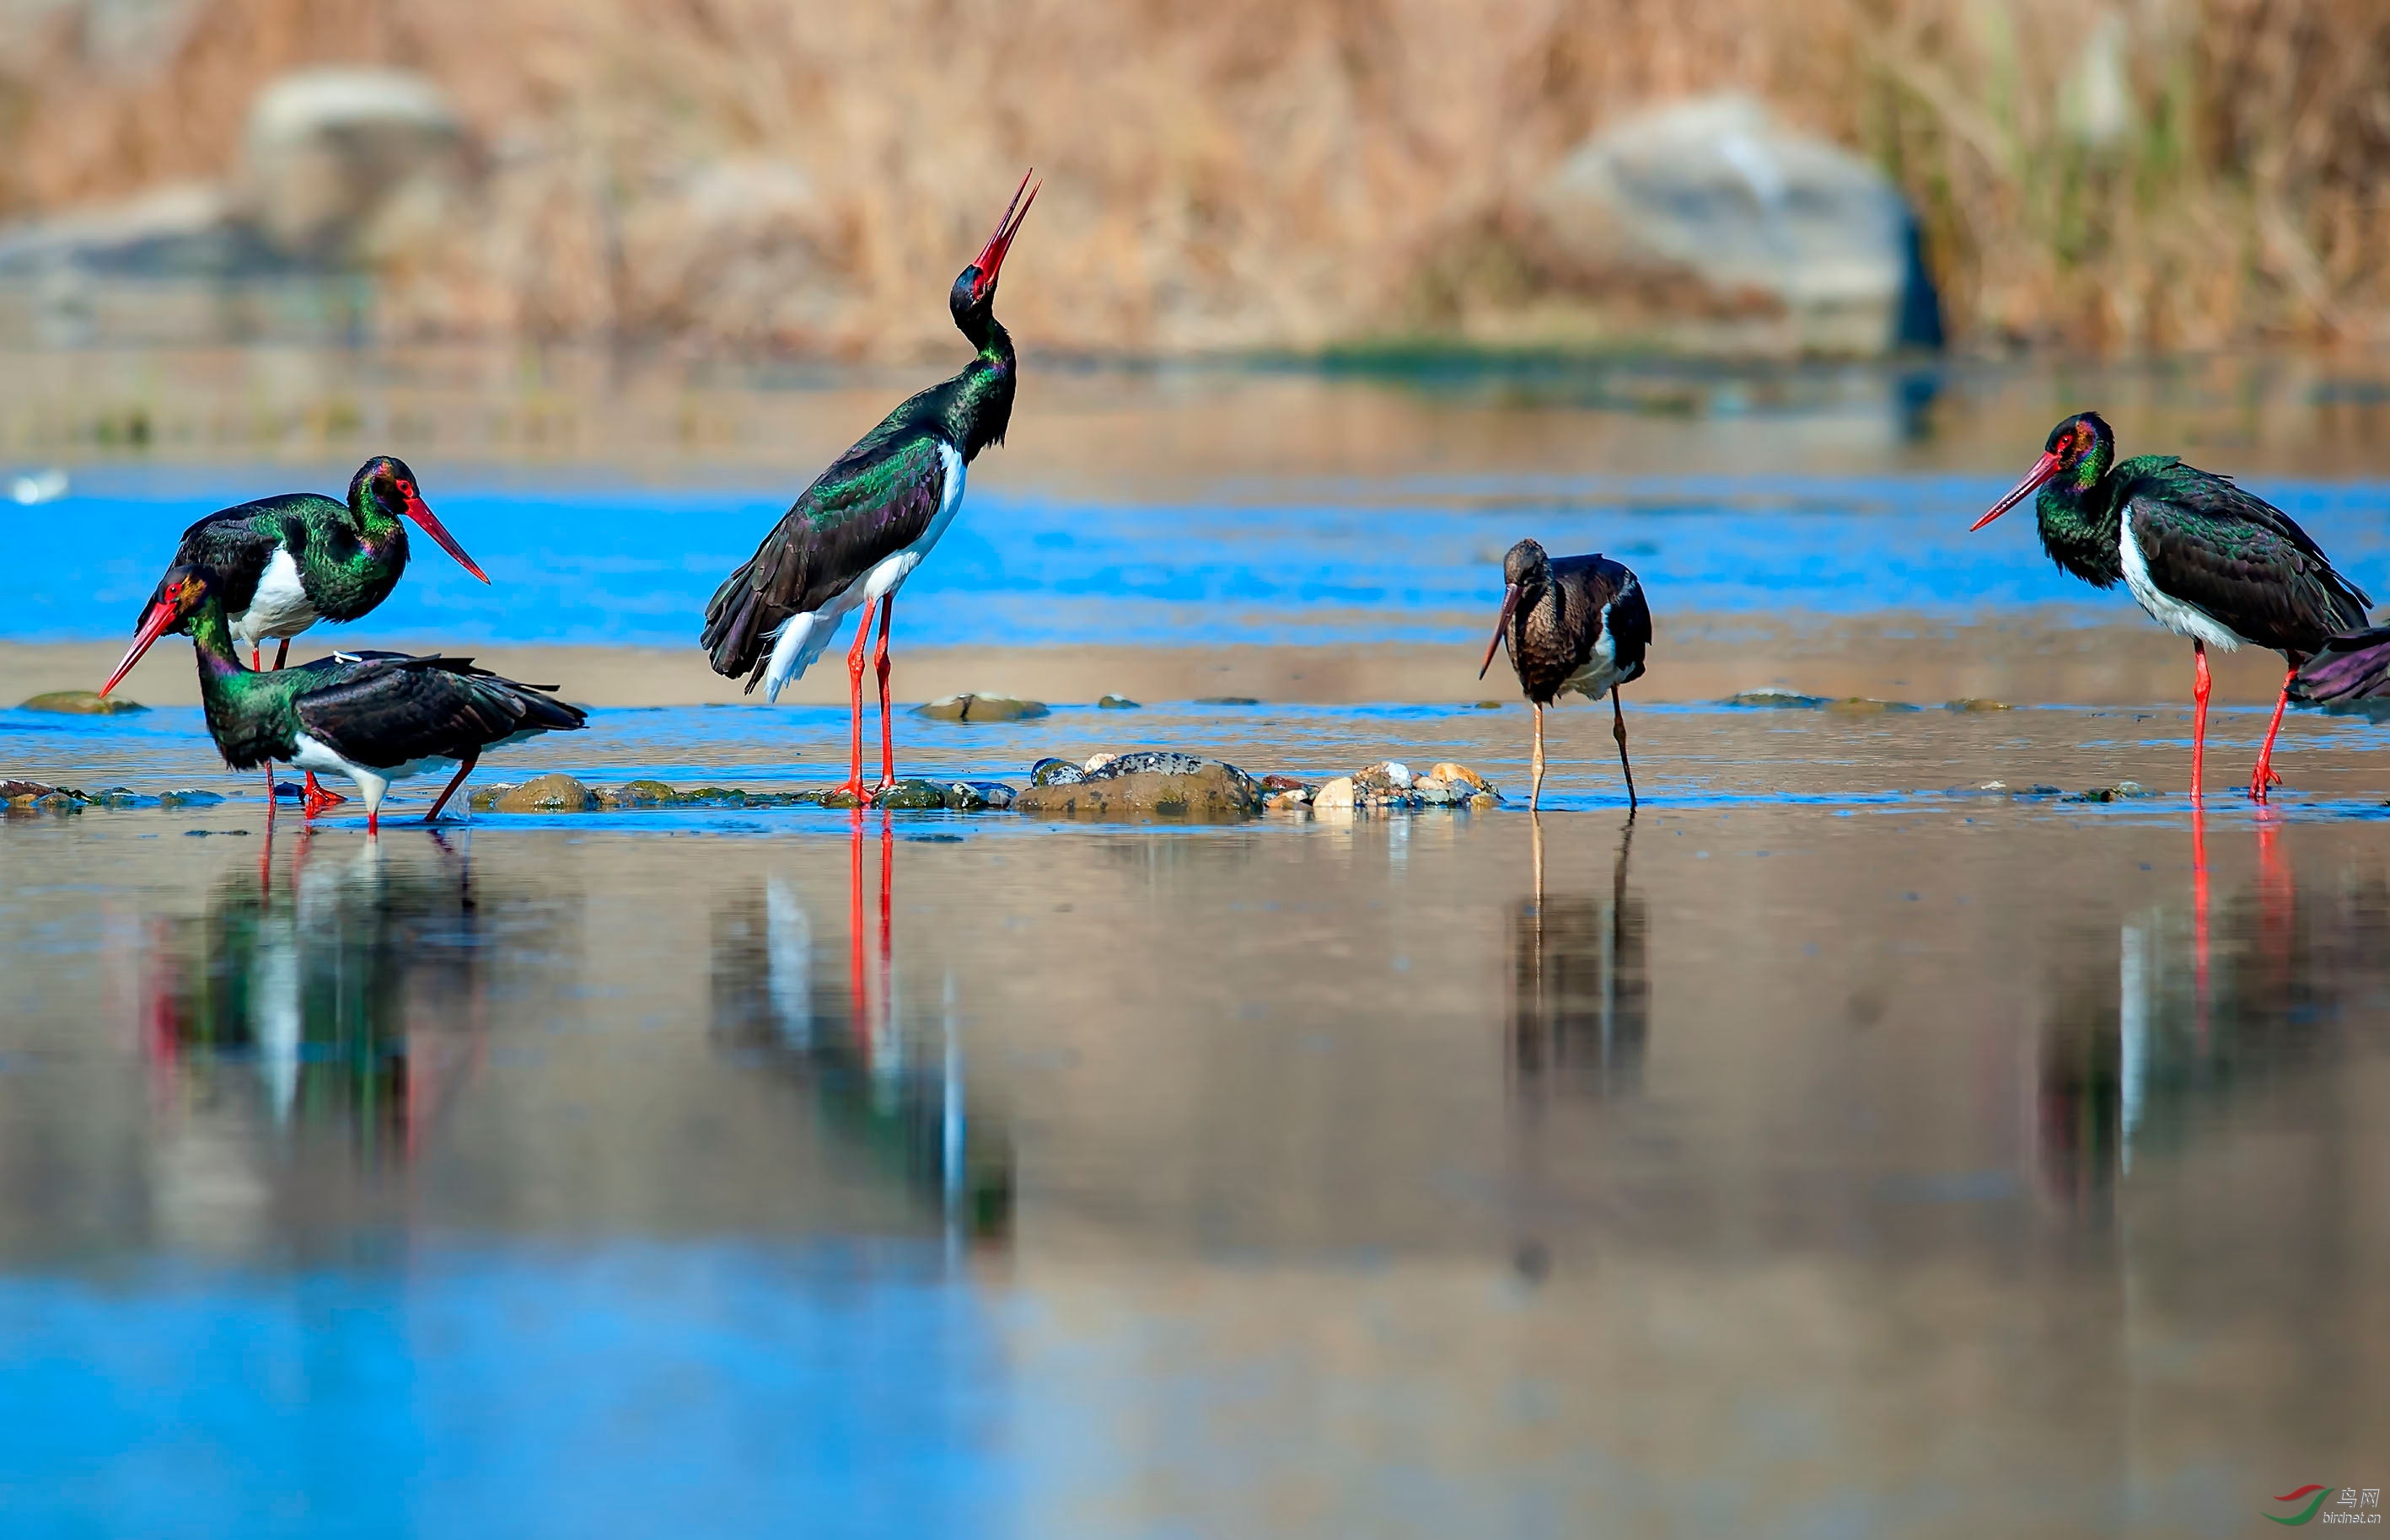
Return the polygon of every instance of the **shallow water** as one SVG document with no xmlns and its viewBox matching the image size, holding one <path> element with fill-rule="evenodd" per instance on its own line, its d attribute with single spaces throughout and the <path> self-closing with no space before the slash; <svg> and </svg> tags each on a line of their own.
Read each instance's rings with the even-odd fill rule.
<svg viewBox="0 0 2390 1540">
<path fill-rule="evenodd" d="M 1167 747 L 1317 778 L 1384 758 L 1478 765 L 1512 798 L 1500 811 L 1186 826 L 1053 826 L 1018 815 L 695 809 L 414 824 L 433 788 L 403 786 L 378 842 L 347 806 L 309 832 L 219 764 L 194 707 L 97 720 L 0 710 L 0 776 L 225 793 L 219 805 L 0 817 L 0 1530 L 32 1535 L 1718 1535 L 2244 1534 L 2303 1483 L 2380 1487 L 2390 1294 L 2390 825 L 2382 725 L 2300 712 L 2285 725 L 2276 807 L 2240 798 L 2265 712 L 2216 711 L 2205 811 L 2191 809 L 2178 648 L 2117 661 L 2136 613 L 2055 573 L 2022 520 L 1963 533 L 2063 411 L 2123 397 L 2130 439 L 2246 467 L 2364 583 L 2385 583 L 2381 406 L 2315 366 L 2140 379 L 1925 382 L 1827 368 L 1771 380 L 1590 379 L 1057 378 L 975 474 L 970 511 L 905 593 L 899 648 L 1023 644 L 1095 660 L 1078 684 L 1214 678 L 1210 650 L 1279 644 L 1270 676 L 1324 705 L 1170 702 L 987 726 L 898 719 L 905 773 L 1021 782 L 1037 756 Z M 333 489 L 367 448 L 403 448 L 492 588 L 430 549 L 353 645 L 638 643 L 687 650 L 702 597 L 894 384 L 687 400 L 591 381 L 500 391 L 322 357 L 293 386 L 263 353 L 191 373 L 149 418 L 175 463 L 77 463 L 66 501 L 5 512 L 19 579 L 0 643 L 120 640 L 177 530 L 209 507 L 290 485 Z M 1651 587 L 1662 639 L 1627 713 L 1642 809 L 1627 819 L 1606 709 L 1554 712 L 1544 816 L 1523 815 L 1528 712 L 1473 671 L 1511 538 L 1623 555 Z M 477 785 L 546 770 L 780 791 L 843 773 L 842 708 L 596 710 L 588 731 L 490 755 Z M 232 418 L 356 378 L 361 436 L 260 470 Z M 0 430 L 40 449 L 69 409 L 122 414 L 144 360 L 67 359 Z M 1863 714 L 1682 703 L 1763 682 L 1927 701 Z M 1356 651 L 1409 642 L 1454 704 L 1368 704 L 1409 662 L 1364 672 Z M 83 683 L 106 653 L 20 648 L 27 676 Z M 551 464 L 438 453 L 485 431 Z M 2221 665 L 2236 699 L 2273 687 L 2264 658 Z M 1991 692 L 2023 710 L 1945 712 L 1939 695 Z"/>
<path fill-rule="evenodd" d="M 266 842 L 260 802 L 12 818 L 0 827 L 0 1154 L 15 1174 L 1 1214 L 0 1488 L 30 1534 L 777 1533 L 1167 1534 L 2235 1534 L 2315 1473 L 2359 1483 L 2381 1445 L 2390 1062 L 2390 825 L 2365 784 L 2381 729 L 2344 720 L 2294 721 L 2282 811 L 2258 816 L 2221 796 L 2195 828 L 2178 792 L 2105 804 L 1955 791 L 1988 779 L 2178 785 L 2186 726 L 2167 712 L 1831 713 L 1673 709 L 1634 714 L 1644 812 L 1624 818 L 1595 713 L 1567 712 L 1554 815 L 1451 814 L 1204 828 L 1050 828 L 1022 816 L 688 811 L 361 831 L 353 818 Z M 1134 735 L 1313 771 L 1382 753 L 1473 758 L 1514 788 L 1521 711 L 1187 708 L 1137 715 Z M 741 785 L 807 779 L 838 747 L 835 712 L 604 712 L 579 751 L 610 775 L 707 765 Z M 186 712 L 50 726 L 65 759 L 153 791 L 205 774 Z M 1012 728 L 910 727 L 906 751 L 944 773 L 1017 771 L 1035 746 L 1123 740 L 1124 719 L 1073 712 Z M 2262 721 L 2233 712 L 2215 752 L 2242 770 Z"/>
</svg>

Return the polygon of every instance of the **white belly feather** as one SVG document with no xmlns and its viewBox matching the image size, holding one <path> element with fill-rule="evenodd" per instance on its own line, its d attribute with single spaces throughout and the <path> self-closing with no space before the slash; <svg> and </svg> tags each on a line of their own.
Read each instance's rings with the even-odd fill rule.
<svg viewBox="0 0 2390 1540">
<path fill-rule="evenodd" d="M 839 622 L 856 608 L 873 603 L 896 591 L 935 545 L 957 513 L 964 494 L 967 468 L 960 454 L 948 444 L 938 446 L 944 466 L 941 501 L 925 531 L 915 542 L 886 558 L 816 610 L 792 616 L 777 633 L 763 683 L 766 699 L 775 701 L 785 684 L 801 677 L 829 647 Z"/>
<path fill-rule="evenodd" d="M 2173 632 L 2229 651 L 2237 649 L 2246 640 L 2199 608 L 2163 593 L 2155 584 L 2132 523 L 2131 505 L 2128 500 L 2119 517 L 2119 556 L 2127 585 L 2138 603 L 2151 617 Z"/>
<path fill-rule="evenodd" d="M 1566 680 L 1555 695 L 1576 693 L 1591 700 L 1598 700 L 1612 688 L 1627 679 L 1629 673 L 1619 665 L 1616 656 L 1616 639 L 1610 623 L 1611 607 L 1607 604 L 1602 608 L 1600 630 L 1587 663 Z"/>
<path fill-rule="evenodd" d="M 277 546 L 262 575 L 249 609 L 230 618 L 230 628 L 237 643 L 254 648 L 266 640 L 296 636 L 320 619 L 303 587 L 297 563 L 287 549 Z"/>
<path fill-rule="evenodd" d="M 289 762 L 305 771 L 345 777 L 359 786 L 368 814 L 377 812 L 390 784 L 395 781 L 412 778 L 434 768 L 451 767 L 456 762 L 445 758 L 429 757 L 389 767 L 368 767 L 353 763 L 327 744 L 302 732 L 294 735 L 294 751 Z"/>
</svg>

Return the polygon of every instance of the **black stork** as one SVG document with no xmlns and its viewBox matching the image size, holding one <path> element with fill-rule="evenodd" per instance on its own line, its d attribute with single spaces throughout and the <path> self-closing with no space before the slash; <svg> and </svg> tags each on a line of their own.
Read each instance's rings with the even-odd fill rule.
<svg viewBox="0 0 2390 1540">
<path fill-rule="evenodd" d="M 949 312 L 976 353 L 958 374 L 909 398 L 815 479 L 748 559 L 726 579 L 710 601 L 701 640 L 716 673 L 764 686 L 768 700 L 820 657 L 842 616 L 854 609 L 863 611 L 850 651 L 851 775 L 841 789 L 865 804 L 895 782 L 889 687 L 889 635 L 895 592 L 940 539 L 961 506 L 968 467 L 981 450 L 1005 436 L 1015 395 L 1016 362 L 1012 340 L 992 312 L 1001 267 L 1037 191 L 1025 175 L 992 237 L 950 288 Z M 876 660 L 882 729 L 882 775 L 877 789 L 862 785 L 862 681 L 874 600 L 879 604 L 880 639 Z"/>
<path fill-rule="evenodd" d="M 585 713 L 543 692 L 551 687 L 524 686 L 472 666 L 469 659 L 378 652 L 342 653 L 296 667 L 259 673 L 241 663 L 222 595 L 227 584 L 209 567 L 173 568 L 161 579 L 135 646 L 100 691 L 110 691 L 154 640 L 172 627 L 186 626 L 194 641 L 205 713 L 211 733 L 228 765 L 243 770 L 279 761 L 353 780 L 365 797 L 369 832 L 378 832 L 378 810 L 390 784 L 450 763 L 456 771 L 424 819 L 434 820 L 484 751 L 547 731 L 580 729 Z M 311 797 L 310 815 L 323 804 Z"/>
<path fill-rule="evenodd" d="M 169 568 L 207 567 L 216 573 L 233 642 L 250 649 L 251 668 L 259 666 L 263 641 L 279 640 L 275 668 L 285 666 L 290 639 L 322 620 L 343 623 L 360 619 L 388 597 L 406 568 L 410 551 L 404 520 L 412 519 L 466 570 L 485 584 L 490 580 L 443 527 L 422 498 L 415 473 L 395 456 L 379 456 L 365 462 L 352 479 L 345 504 L 311 493 L 279 494 L 210 513 L 184 532 Z M 345 800 L 321 790 L 310 770 L 306 789 L 320 804 Z M 142 620 L 154 613 L 154 601 L 143 605 Z M 148 644 L 142 643 L 131 657 L 135 662 Z"/>
<path fill-rule="evenodd" d="M 2085 411 L 2059 423 L 2027 475 L 1970 527 L 1977 531 L 2034 494 L 2041 543 L 2059 567 L 2103 590 L 2122 582 L 2147 614 L 2169 630 L 2192 638 L 2195 656 L 2192 797 L 2202 796 L 2205 726 L 2211 687 L 2206 649 L 2211 645 L 2229 651 L 2245 644 L 2281 651 L 2290 665 L 2248 790 L 2261 803 L 2281 778 L 2270 767 L 2274 744 L 2299 668 L 2339 635 L 2363 627 L 2371 599 L 2337 571 L 2316 542 L 2288 516 L 2223 475 L 2199 470 L 2170 456 L 2141 456 L 2117 462 L 2114 430 L 2097 413 Z"/>
<path fill-rule="evenodd" d="M 1506 646 L 1521 688 L 1535 710 L 1530 811 L 1537 811 L 1545 769 L 1544 711 L 1568 692 L 1597 701 L 1607 692 L 1613 703 L 1614 728 L 1631 813 L 1638 805 L 1618 687 L 1643 676 L 1652 629 L 1648 605 L 1637 576 L 1625 566 L 1599 554 L 1551 558 L 1537 542 L 1526 538 L 1510 548 L 1504 559 L 1506 589 L 1497 623 L 1479 674 L 1482 680 L 1497 649 Z"/>
</svg>

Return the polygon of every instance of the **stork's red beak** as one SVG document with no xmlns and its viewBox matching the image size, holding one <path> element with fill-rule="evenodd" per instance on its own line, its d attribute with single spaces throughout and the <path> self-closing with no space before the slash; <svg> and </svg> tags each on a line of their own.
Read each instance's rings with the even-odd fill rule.
<svg viewBox="0 0 2390 1540">
<path fill-rule="evenodd" d="M 127 653 L 101 688 L 99 694 L 105 697 L 131 672 L 149 648 L 178 619 L 176 608 L 172 602 L 161 601 L 155 604 L 140 627 Z"/>
<path fill-rule="evenodd" d="M 426 531 L 449 555 L 476 578 L 487 584 L 491 581 L 443 526 L 418 494 L 409 490 L 403 512 Z"/>
<path fill-rule="evenodd" d="M 1970 527 L 1969 533 L 1979 531 L 2036 492 L 2041 485 L 2058 473 L 2061 468 L 2061 458 L 2056 453 L 2045 452 L 2024 478 Z"/>
<path fill-rule="evenodd" d="M 1507 586 L 1497 626 L 1481 667 L 1479 678 L 1483 680 L 1497 651 L 1503 643 L 1520 595 L 1519 586 L 1514 584 Z"/>
<path fill-rule="evenodd" d="M 975 300 L 983 298 L 996 288 L 1002 265 L 1020 226 L 1042 185 L 1033 188 L 1029 184 L 1034 168 L 1023 178 L 997 227 L 973 263 L 979 275 L 973 285 L 971 297 Z"/>
</svg>

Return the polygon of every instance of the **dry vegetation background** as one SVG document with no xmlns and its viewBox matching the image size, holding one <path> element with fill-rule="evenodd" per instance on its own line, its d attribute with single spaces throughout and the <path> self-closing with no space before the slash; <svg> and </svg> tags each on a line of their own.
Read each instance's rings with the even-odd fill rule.
<svg viewBox="0 0 2390 1540">
<path fill-rule="evenodd" d="M 375 233 L 400 335 L 641 336 L 857 355 L 951 349 L 939 298 L 1028 164 L 1047 180 L 1006 291 L 1006 314 L 1047 347 L 1143 351 L 1287 348 L 1437 333 L 1467 308 L 1547 302 L 1573 278 L 1522 223 L 1525 196 L 1580 138 L 1627 108 L 1682 93 L 1739 86 L 1888 168 L 1918 206 L 1956 337 L 1974 344 L 2061 339 L 2104 347 L 2209 347 L 2263 338 L 2366 341 L 2390 335 L 2390 0 L 983 0 L 814 6 L 766 0 L 0 0 L 0 212 L 19 217 L 227 170 L 258 85 L 306 63 L 371 63 L 422 71 L 449 91 L 473 132 L 483 173 L 474 207 Z"/>
</svg>

